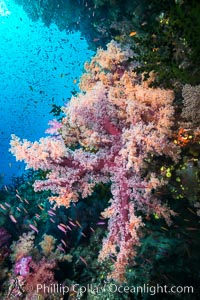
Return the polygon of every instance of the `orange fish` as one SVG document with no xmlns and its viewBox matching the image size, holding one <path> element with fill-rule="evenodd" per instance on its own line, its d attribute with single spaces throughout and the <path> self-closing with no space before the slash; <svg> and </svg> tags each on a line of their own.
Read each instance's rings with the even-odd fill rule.
<svg viewBox="0 0 200 300">
<path fill-rule="evenodd" d="M 62 226 L 58 225 L 57 224 L 57 228 L 66 234 L 66 231 Z"/>
<path fill-rule="evenodd" d="M 60 225 L 66 229 L 68 227 L 64 224 L 62 223 L 58 224 Z"/>
<path fill-rule="evenodd" d="M 187 210 L 189 210 L 192 214 L 196 215 L 194 211 L 190 208 L 188 206 Z"/>
<path fill-rule="evenodd" d="M 95 38 L 94 37 L 93 42 L 97 42 L 101 39 L 99 38 Z"/>
<path fill-rule="evenodd" d="M 81 229 L 81 225 L 78 221 L 77 219 L 75 222 Z"/>
<path fill-rule="evenodd" d="M 194 231 L 199 229 L 197 228 L 191 227 L 187 227 L 186 230 L 190 231 Z"/>
<path fill-rule="evenodd" d="M 66 248 L 67 246 L 67 245 L 63 239 L 61 239 L 62 245 L 63 243 Z"/>
<path fill-rule="evenodd" d="M 9 215 L 10 218 L 13 223 L 17 223 L 17 221 L 13 215 Z"/>
<path fill-rule="evenodd" d="M 64 248 L 58 245 L 57 248 L 61 251 L 65 252 Z"/>
<path fill-rule="evenodd" d="M 91 226 L 90 229 L 92 232 L 96 232 L 95 231 Z"/>
<path fill-rule="evenodd" d="M 161 225 L 161 229 L 162 229 L 166 231 L 168 231 L 168 229 L 162 226 Z"/>
<path fill-rule="evenodd" d="M 86 235 L 82 232 L 81 231 L 81 235 L 85 237 L 86 239 Z"/>
<path fill-rule="evenodd" d="M 16 197 L 22 202 L 23 202 L 22 199 L 19 194 L 16 194 Z"/>
<path fill-rule="evenodd" d="M 74 227 L 78 226 L 71 221 L 68 222 Z"/>
<path fill-rule="evenodd" d="M 28 204 L 30 204 L 27 199 L 24 199 L 24 201 Z"/>
<path fill-rule="evenodd" d="M 4 187 L 7 192 L 8 192 L 8 189 L 6 185 Z"/>
<path fill-rule="evenodd" d="M 44 210 L 44 208 L 40 205 L 37 206 L 41 209 L 39 210 Z"/>
<path fill-rule="evenodd" d="M 37 233 L 40 232 L 38 230 L 34 225 L 30 224 L 29 223 L 29 227 L 32 229 Z"/>
<path fill-rule="evenodd" d="M 85 259 L 81 256 L 79 256 L 80 259 L 87 267 L 88 265 Z"/>
<path fill-rule="evenodd" d="M 0 206 L 3 210 L 7 210 L 6 209 L 1 203 Z"/>
<path fill-rule="evenodd" d="M 136 35 L 138 33 L 136 31 L 132 31 L 129 35 L 131 37 Z"/>
<path fill-rule="evenodd" d="M 26 214 L 28 214 L 28 212 L 24 207 L 23 209 Z"/>
</svg>

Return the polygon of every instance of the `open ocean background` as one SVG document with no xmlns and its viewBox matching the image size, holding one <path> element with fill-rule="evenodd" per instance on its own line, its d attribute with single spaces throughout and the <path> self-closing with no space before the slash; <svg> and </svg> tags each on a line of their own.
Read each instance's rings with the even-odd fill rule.
<svg viewBox="0 0 200 300">
<path fill-rule="evenodd" d="M 19 176 L 23 173 L 24 167 L 23 163 L 16 162 L 14 157 L 9 152 L 9 145 L 11 134 L 15 134 L 20 137 L 33 141 L 38 139 L 44 135 L 49 120 L 55 117 L 50 113 L 53 104 L 62 106 L 71 96 L 72 91 L 78 91 L 78 80 L 83 71 L 84 62 L 90 59 L 94 53 L 88 47 L 86 40 L 81 35 L 79 31 L 73 32 L 60 31 L 55 24 L 51 24 L 49 28 L 45 26 L 39 21 L 34 22 L 30 20 L 22 8 L 16 4 L 11 0 L 4 1 L 0 0 L 0 185 L 7 184 L 11 181 L 12 176 Z"/>
</svg>

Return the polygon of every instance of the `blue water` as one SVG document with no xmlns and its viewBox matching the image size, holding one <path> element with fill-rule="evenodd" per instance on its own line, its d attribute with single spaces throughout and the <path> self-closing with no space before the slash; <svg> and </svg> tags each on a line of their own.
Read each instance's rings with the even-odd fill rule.
<svg viewBox="0 0 200 300">
<path fill-rule="evenodd" d="M 86 41 L 79 32 L 67 33 L 66 31 L 60 32 L 56 25 L 52 24 L 49 29 L 40 22 L 32 22 L 20 6 L 17 5 L 11 0 L 0 1 L 0 184 L 8 184 L 13 176 L 18 176 L 22 174 L 25 166 L 21 163 L 17 163 L 8 150 L 9 146 L 10 137 L 13 133 L 17 135 L 21 138 L 25 138 L 31 140 L 38 140 L 44 133 L 47 128 L 47 122 L 55 117 L 50 112 L 52 109 L 52 104 L 63 105 L 71 96 L 71 92 L 74 90 L 78 91 L 78 79 L 83 71 L 83 66 L 85 61 L 89 60 L 94 53 L 89 49 Z"/>
</svg>

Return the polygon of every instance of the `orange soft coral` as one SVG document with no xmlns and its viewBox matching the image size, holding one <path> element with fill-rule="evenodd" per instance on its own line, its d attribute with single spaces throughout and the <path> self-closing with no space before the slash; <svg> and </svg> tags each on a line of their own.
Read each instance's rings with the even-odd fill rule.
<svg viewBox="0 0 200 300">
<path fill-rule="evenodd" d="M 174 111 L 173 104 L 174 96 L 173 91 L 149 87 L 148 82 L 144 83 L 142 78 L 135 74 L 134 67 L 138 64 L 134 61 L 134 54 L 128 46 L 123 50 L 117 42 L 112 41 L 105 50 L 100 49 L 90 63 L 86 64 L 86 72 L 81 79 L 80 88 L 83 90 L 62 109 L 66 115 L 62 122 L 62 126 L 59 130 L 60 134 L 57 138 L 49 137 L 40 140 L 40 143 L 20 142 L 18 138 L 14 137 L 11 143 L 11 152 L 20 160 L 24 159 L 29 168 L 49 170 L 45 180 L 36 181 L 34 185 L 36 191 L 45 190 L 51 190 L 55 195 L 50 198 L 59 206 L 64 205 L 68 207 L 71 201 L 78 201 L 79 195 L 86 197 L 91 194 L 96 184 L 110 182 L 112 195 L 109 208 L 102 215 L 109 218 L 108 227 L 108 234 L 103 242 L 103 246 L 98 259 L 103 260 L 111 256 L 115 261 L 113 271 L 109 276 L 122 283 L 127 264 L 132 260 L 135 254 L 135 246 L 139 244 L 139 237 L 138 232 L 143 225 L 142 218 L 137 215 L 140 211 L 148 215 L 154 213 L 165 218 L 166 222 L 170 223 L 170 216 L 174 214 L 167 206 L 159 201 L 152 192 L 166 183 L 159 174 L 155 174 L 151 166 L 154 162 L 154 158 L 166 155 L 176 162 L 179 157 L 179 148 L 174 143 L 172 137 L 172 128 L 174 120 Z"/>
</svg>

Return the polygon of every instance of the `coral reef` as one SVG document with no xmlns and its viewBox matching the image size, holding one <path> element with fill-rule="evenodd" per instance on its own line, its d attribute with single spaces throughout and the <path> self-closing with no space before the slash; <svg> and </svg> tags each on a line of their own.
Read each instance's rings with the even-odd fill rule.
<svg viewBox="0 0 200 300">
<path fill-rule="evenodd" d="M 11 238 L 11 236 L 7 231 L 5 228 L 1 227 L 0 228 L 0 249 L 6 246 L 7 246 L 8 243 L 10 238 Z"/>
<path fill-rule="evenodd" d="M 9 288 L 5 299 L 23 299 L 26 297 L 30 299 L 36 295 L 45 299 L 48 299 L 48 288 L 52 285 L 57 283 L 57 280 L 55 278 L 55 270 L 58 269 L 58 262 L 62 262 L 64 261 L 71 262 L 73 256 L 61 252 L 65 250 L 59 245 L 56 247 L 57 240 L 50 235 L 45 234 L 42 241 L 39 244 L 42 250 L 42 252 L 34 242 L 35 236 L 33 231 L 30 232 L 25 233 L 21 236 L 18 241 L 14 241 L 11 246 L 12 254 L 11 252 L 10 258 L 13 264 L 13 271 L 8 281 Z M 59 293 L 55 292 L 55 297 L 59 297 Z M 42 288 L 38 291 L 38 286 L 39 284 Z"/>
<path fill-rule="evenodd" d="M 17 276 L 18 274 L 22 276 L 22 277 L 26 277 L 29 274 L 30 270 L 30 265 L 29 267 L 31 260 L 32 262 L 32 257 L 30 256 L 26 257 L 22 257 L 21 259 L 16 262 L 14 272 Z"/>
<path fill-rule="evenodd" d="M 48 292 L 47 288 L 53 284 L 57 284 L 54 278 L 54 269 L 57 264 L 53 261 L 48 261 L 43 258 L 40 262 L 29 261 L 27 272 L 24 272 L 21 276 L 20 274 L 13 276 L 9 279 L 9 287 L 7 295 L 6 300 L 13 299 L 34 299 L 34 297 L 39 297 L 42 299 L 48 299 Z M 46 287 L 46 289 L 43 288 L 38 291 L 38 286 L 40 283 L 42 287 Z"/>
<path fill-rule="evenodd" d="M 33 231 L 29 231 L 28 233 L 23 233 L 22 237 L 21 235 L 18 241 L 14 241 L 11 246 L 12 253 L 11 256 L 12 261 L 17 261 L 29 255 L 31 255 L 30 254 L 34 247 L 34 243 L 35 235 Z"/>
<path fill-rule="evenodd" d="M 198 127 L 200 131 L 200 114 L 199 110 L 200 102 L 200 85 L 194 86 L 192 86 L 188 84 L 185 84 L 182 91 L 183 101 L 183 105 L 184 105 L 181 116 L 185 121 L 185 128 L 192 129 L 198 129 Z"/>
<path fill-rule="evenodd" d="M 11 237 L 11 236 L 5 228 L 1 227 L 0 228 L 0 288 L 1 286 L 1 282 L 5 279 L 8 272 L 8 270 L 5 266 L 5 261 L 8 256 L 9 256 L 10 252 L 9 244 Z"/>
<path fill-rule="evenodd" d="M 15 155 L 17 160 L 24 160 L 29 168 L 46 171 L 46 178 L 42 180 L 36 180 L 34 184 L 35 191 L 50 190 L 56 195 L 50 197 L 49 200 L 59 206 L 63 205 L 69 207 L 71 202 L 77 202 L 81 195 L 84 198 L 91 195 L 96 184 L 101 183 L 110 183 L 112 196 L 110 200 L 110 205 L 102 214 L 103 218 L 109 218 L 108 225 L 108 235 L 104 238 L 103 247 L 99 255 L 100 261 L 110 257 L 115 261 L 110 277 L 120 282 L 124 280 L 125 269 L 135 256 L 135 248 L 139 243 L 139 230 L 143 225 L 142 215 L 154 214 L 165 219 L 167 224 L 171 224 L 171 216 L 176 214 L 164 203 L 157 199 L 153 193 L 167 183 L 163 179 L 158 166 L 154 162 L 164 156 L 177 163 L 179 157 L 179 147 L 174 144 L 171 129 L 174 123 L 173 91 L 150 87 L 133 71 L 138 63 L 129 63 L 129 59 L 134 60 L 134 53 L 127 46 L 124 50 L 115 41 L 108 44 L 107 50 L 98 50 L 96 55 L 89 64 L 85 64 L 86 71 L 81 80 L 80 86 L 82 91 L 77 97 L 73 97 L 63 110 L 66 115 L 62 120 L 62 125 L 58 130 L 60 135 L 43 138 L 38 142 L 32 143 L 24 139 L 22 143 L 19 138 L 13 135 L 11 143 L 11 152 Z"/>
<path fill-rule="evenodd" d="M 166 287 L 169 292 L 170 287 L 189 288 L 186 292 L 173 293 L 173 299 L 199 299 L 200 205 L 200 116 L 199 112 L 200 98 L 199 56 L 200 42 L 200 2 L 196 0 L 142 0 L 138 1 L 110 0 L 13 0 L 21 5 L 31 19 L 42 21 L 44 25 L 56 24 L 60 30 L 80 30 L 93 50 L 100 46 L 92 60 L 85 63 L 85 71 L 81 78 L 74 77 L 74 85 L 79 84 L 79 94 L 76 88 L 71 91 L 72 97 L 62 108 L 53 97 L 52 114 L 54 119 L 50 121 L 45 137 L 34 143 L 13 135 L 10 150 L 17 160 L 25 161 L 27 170 L 19 177 L 14 178 L 11 184 L 0 186 L 0 300 L 47 299 L 125 299 L 151 299 L 157 285 Z M 58 61 L 48 59 L 50 68 L 56 70 L 58 62 L 64 64 L 63 57 Z M 167 299 L 171 293 L 154 293 L 155 299 Z M 141 292 L 133 294 L 128 287 L 142 287 Z M 61 290 L 50 289 L 54 287 L 66 287 L 64 296 Z M 77 52 L 76 43 L 73 39 L 69 44 Z M 67 81 L 67 71 L 58 75 Z M 114 294 L 113 287 L 120 287 Z M 152 287 L 151 291 L 146 292 L 146 287 Z M 73 65 L 70 74 L 77 68 Z M 67 43 L 64 38 L 59 44 Z M 18 21 L 23 24 L 24 17 Z M 122 293 L 124 287 L 129 290 Z"/>
<path fill-rule="evenodd" d="M 62 245 L 58 245 L 56 249 L 57 240 L 53 237 L 53 236 L 45 234 L 43 237 L 43 239 L 40 243 L 41 248 L 44 255 L 44 256 L 49 259 L 47 260 L 63 261 L 67 260 L 65 261 L 71 262 L 72 260 L 72 256 L 69 254 L 65 254 L 60 252 L 65 250 L 62 247 Z"/>
<path fill-rule="evenodd" d="M 27 292 L 27 297 L 29 297 L 33 294 L 38 290 L 37 287 L 39 283 L 43 286 L 51 286 L 52 284 L 56 284 L 56 280 L 54 278 L 54 270 L 56 266 L 56 265 L 55 261 L 48 261 L 43 258 L 41 261 L 37 262 L 31 262 L 30 265 L 31 270 L 26 277 L 25 289 Z M 46 291 L 42 289 L 42 290 L 38 292 L 38 295 L 44 295 L 48 292 Z"/>
</svg>

